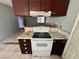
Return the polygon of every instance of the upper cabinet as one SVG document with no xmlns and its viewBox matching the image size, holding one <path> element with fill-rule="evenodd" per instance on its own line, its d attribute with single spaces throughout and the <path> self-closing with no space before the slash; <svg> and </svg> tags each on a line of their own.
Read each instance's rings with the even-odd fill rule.
<svg viewBox="0 0 79 59">
<path fill-rule="evenodd" d="M 70 0 L 53 0 L 52 5 L 52 16 L 66 16 L 67 11 L 69 3 Z"/>
<path fill-rule="evenodd" d="M 27 15 L 28 17 L 29 13 L 29 9 L 28 4 L 28 0 L 12 0 L 13 4 L 13 8 L 15 13 L 15 15 L 20 16 L 22 16 Z"/>
<path fill-rule="evenodd" d="M 30 11 L 43 11 L 47 12 L 48 11 L 52 11 L 51 17 L 52 16 L 66 16 L 67 11 L 69 3 L 70 0 L 12 0 L 13 4 L 14 12 L 15 10 L 15 15 L 20 16 L 29 16 Z"/>
<path fill-rule="evenodd" d="M 52 0 L 41 0 L 41 7 L 40 5 L 41 11 L 51 11 L 52 9 Z"/>
<path fill-rule="evenodd" d="M 40 11 L 40 0 L 29 0 L 29 5 L 30 11 Z"/>
<path fill-rule="evenodd" d="M 29 0 L 29 3 L 30 11 L 49 11 L 50 10 L 51 12 L 52 4 L 52 0 Z"/>
</svg>

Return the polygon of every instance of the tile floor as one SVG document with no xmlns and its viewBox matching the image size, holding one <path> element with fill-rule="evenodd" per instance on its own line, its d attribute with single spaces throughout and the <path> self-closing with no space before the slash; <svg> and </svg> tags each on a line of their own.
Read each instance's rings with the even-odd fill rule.
<svg viewBox="0 0 79 59">
<path fill-rule="evenodd" d="M 61 57 L 56 55 L 52 55 L 49 57 L 35 57 L 29 54 L 21 54 L 19 45 L 17 44 L 6 44 L 7 43 L 18 43 L 18 40 L 15 38 L 19 35 L 17 34 L 19 33 L 15 34 L 10 37 L 6 40 L 4 42 L 0 43 L 0 59 L 63 59 Z M 4 43 L 5 43 L 5 44 L 4 44 Z"/>
</svg>

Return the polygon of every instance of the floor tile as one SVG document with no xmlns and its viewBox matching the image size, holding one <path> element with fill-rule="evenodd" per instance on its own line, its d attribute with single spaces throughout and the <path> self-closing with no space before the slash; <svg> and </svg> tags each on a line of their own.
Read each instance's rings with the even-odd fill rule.
<svg viewBox="0 0 79 59">
<path fill-rule="evenodd" d="M 56 55 L 52 55 L 51 54 L 50 59 L 62 59 L 60 56 Z"/>
<path fill-rule="evenodd" d="M 42 59 L 39 57 L 35 56 L 31 56 L 31 59 Z"/>
<path fill-rule="evenodd" d="M 41 59 L 50 59 L 50 57 L 41 57 Z"/>
</svg>

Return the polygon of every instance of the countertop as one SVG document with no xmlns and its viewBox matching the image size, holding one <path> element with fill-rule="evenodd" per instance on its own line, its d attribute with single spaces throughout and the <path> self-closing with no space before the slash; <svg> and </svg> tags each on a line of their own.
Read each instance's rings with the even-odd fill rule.
<svg viewBox="0 0 79 59">
<path fill-rule="evenodd" d="M 32 39 L 33 33 L 34 32 L 23 32 L 22 34 L 21 32 L 17 38 L 18 39 Z"/>
<path fill-rule="evenodd" d="M 67 39 L 64 35 L 58 32 L 50 32 L 50 36 L 51 35 L 53 39 L 58 40 L 62 40 Z"/>
<path fill-rule="evenodd" d="M 58 39 L 60 40 L 64 39 L 62 40 L 67 39 L 64 35 L 58 32 L 49 32 L 50 36 L 51 35 L 53 39 L 58 40 Z M 18 39 L 32 39 L 33 33 L 35 32 L 23 32 L 22 34 L 21 32 L 17 38 Z"/>
</svg>

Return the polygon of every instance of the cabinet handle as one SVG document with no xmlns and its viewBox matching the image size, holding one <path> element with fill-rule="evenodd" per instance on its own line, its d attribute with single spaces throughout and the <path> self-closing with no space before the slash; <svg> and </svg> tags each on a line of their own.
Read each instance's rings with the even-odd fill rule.
<svg viewBox="0 0 79 59">
<path fill-rule="evenodd" d="M 53 10 L 55 9 L 54 7 Z"/>
<path fill-rule="evenodd" d="M 27 49 L 27 47 L 24 48 Z"/>
<path fill-rule="evenodd" d="M 56 12 L 53 12 L 53 14 L 56 14 Z"/>
<path fill-rule="evenodd" d="M 24 53 L 29 53 L 27 51 Z"/>
<path fill-rule="evenodd" d="M 23 40 L 23 42 L 26 42 L 26 40 Z"/>
<path fill-rule="evenodd" d="M 44 9 L 43 7 L 42 9 Z"/>
<path fill-rule="evenodd" d="M 42 8 L 43 11 L 46 9 Z"/>
<path fill-rule="evenodd" d="M 25 47 L 27 44 L 24 44 Z"/>
</svg>

